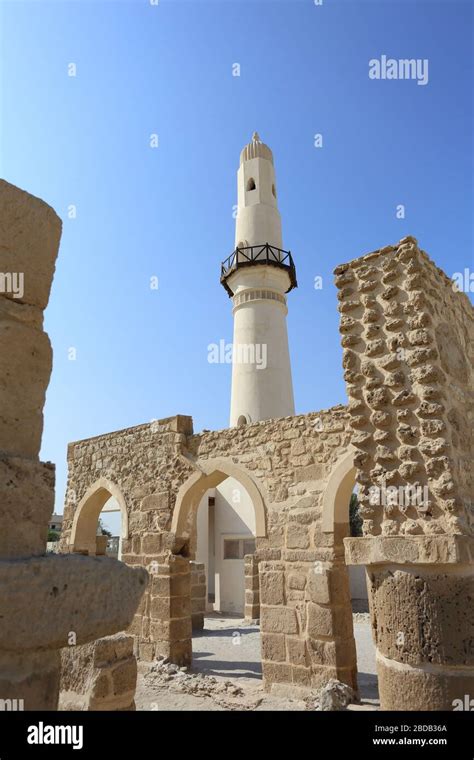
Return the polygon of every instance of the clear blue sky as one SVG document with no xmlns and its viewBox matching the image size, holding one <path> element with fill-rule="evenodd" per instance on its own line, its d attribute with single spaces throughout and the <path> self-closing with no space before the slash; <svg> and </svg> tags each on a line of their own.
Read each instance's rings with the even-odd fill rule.
<svg viewBox="0 0 474 760">
<path fill-rule="evenodd" d="M 336 294 L 331 274 L 335 265 L 411 234 L 450 275 L 472 265 L 473 81 L 472 2 L 338 2 L 327 0 L 318 8 L 312 0 L 219 2 L 162 0 L 154 7 L 147 0 L 95 2 L 1 2 L 2 41 L 1 176 L 52 204 L 65 223 L 46 324 L 54 349 L 54 369 L 47 396 L 42 456 L 57 464 L 57 510 L 62 511 L 68 442 L 179 413 L 193 415 L 195 430 L 228 426 L 231 366 L 207 363 L 207 344 L 232 337 L 231 303 L 219 282 L 219 263 L 233 250 L 238 154 L 255 129 L 274 151 L 285 247 L 294 253 L 300 287 L 289 295 L 289 334 L 297 413 L 345 402 Z M 429 59 L 429 84 L 368 79 L 368 60 L 381 57 Z M 323 148 L 313 147 L 314 133 L 323 133 Z M 77 219 L 67 219 L 68 204 L 77 205 Z M 406 206 L 406 219 L 396 219 L 396 205 Z M 159 134 L 159 148 L 148 147 L 151 133 Z M 149 289 L 151 276 L 159 277 L 159 291 Z M 68 63 L 77 65 L 77 77 L 68 77 Z M 317 275 L 323 276 L 323 290 L 312 287 Z M 232 77 L 232 64 L 240 63 L 241 77 Z M 77 348 L 77 361 L 67 359 L 70 346 Z"/>
</svg>

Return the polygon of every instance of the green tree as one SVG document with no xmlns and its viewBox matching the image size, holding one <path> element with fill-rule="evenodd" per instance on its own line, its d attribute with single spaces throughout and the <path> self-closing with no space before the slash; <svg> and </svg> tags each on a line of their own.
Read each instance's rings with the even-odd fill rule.
<svg viewBox="0 0 474 760">
<path fill-rule="evenodd" d="M 112 533 L 107 529 L 105 527 L 103 523 L 102 518 L 99 518 L 98 531 L 98 535 L 104 535 L 110 537 L 112 537 Z"/>
<path fill-rule="evenodd" d="M 60 536 L 58 532 L 53 530 L 48 530 L 48 534 L 47 541 L 50 542 L 56 542 L 59 540 Z"/>
<path fill-rule="evenodd" d="M 353 537 L 359 537 L 363 535 L 362 530 L 362 523 L 363 521 L 360 515 L 359 510 L 360 505 L 359 504 L 356 493 L 352 493 L 350 501 L 349 510 L 350 536 Z"/>
</svg>

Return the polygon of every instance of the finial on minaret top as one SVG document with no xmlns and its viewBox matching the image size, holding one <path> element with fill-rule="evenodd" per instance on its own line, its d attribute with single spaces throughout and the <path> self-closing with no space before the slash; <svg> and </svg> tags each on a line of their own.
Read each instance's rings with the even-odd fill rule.
<svg viewBox="0 0 474 760">
<path fill-rule="evenodd" d="M 272 152 L 268 146 L 262 142 L 258 132 L 253 132 L 252 141 L 241 150 L 240 161 L 241 165 L 245 161 L 255 158 L 264 158 L 272 162 L 273 162 Z"/>
</svg>

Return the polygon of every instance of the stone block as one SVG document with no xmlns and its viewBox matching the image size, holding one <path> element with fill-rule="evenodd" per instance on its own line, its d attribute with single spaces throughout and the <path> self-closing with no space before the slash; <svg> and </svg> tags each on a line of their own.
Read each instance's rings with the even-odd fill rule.
<svg viewBox="0 0 474 760">
<path fill-rule="evenodd" d="M 167 621 L 163 620 L 151 620 L 151 635 L 154 640 L 166 640 L 171 641 L 190 639 L 192 638 L 192 634 L 191 617 L 189 617 Z"/>
<path fill-rule="evenodd" d="M 253 591 L 245 591 L 245 604 L 254 605 L 259 605 L 260 603 L 260 596 L 259 592 Z"/>
<path fill-rule="evenodd" d="M 34 651 L 25 651 L 17 652 L 10 650 L 5 652 L 0 649 L 0 692 L 2 699 L 23 700 L 24 711 L 52 711 L 57 710 L 58 698 L 60 683 L 60 652 L 56 650 Z"/>
<path fill-rule="evenodd" d="M 132 709 L 136 685 L 137 671 L 136 659 L 133 653 L 133 640 L 131 636 L 120 634 L 104 638 L 85 645 L 63 649 L 61 653 L 61 695 L 60 708 L 68 710 L 114 710 Z"/>
<path fill-rule="evenodd" d="M 147 582 L 147 572 L 142 568 L 132 568 L 114 559 L 103 557 L 84 557 L 76 554 L 60 555 L 52 554 L 28 559 L 0 560 L 0 620 L 0 649 L 26 650 L 39 649 L 59 649 L 68 645 L 70 631 L 75 632 L 77 644 L 82 644 L 125 629 L 130 625 Z M 87 600 L 88 615 L 84 614 L 85 606 L 77 600 Z"/>
<path fill-rule="evenodd" d="M 261 606 L 261 624 L 262 632 L 277 633 L 296 634 L 298 631 L 296 612 L 294 609 L 282 606 L 278 607 L 271 607 Z"/>
<path fill-rule="evenodd" d="M 170 661 L 180 666 L 190 666 L 192 659 L 192 640 L 190 636 L 188 639 L 170 641 L 166 639 L 158 639 L 154 645 L 154 658 L 160 657 L 166 657 L 170 659 Z"/>
<path fill-rule="evenodd" d="M 319 480 L 324 477 L 325 473 L 321 464 L 311 464 L 311 465 L 300 467 L 297 470 L 296 476 L 298 482 L 313 481 Z"/>
<path fill-rule="evenodd" d="M 307 667 L 309 663 L 306 648 L 306 640 L 288 636 L 286 637 L 287 657 L 287 661 L 293 665 Z"/>
<path fill-rule="evenodd" d="M 257 575 L 247 575 L 246 573 L 245 578 L 245 589 L 248 590 L 253 590 L 258 591 L 259 587 L 259 576 Z"/>
<path fill-rule="evenodd" d="M 137 664 L 134 657 L 118 664 L 114 667 L 112 673 L 113 691 L 114 695 L 126 694 L 130 692 L 133 694 L 135 693 L 137 678 Z"/>
<path fill-rule="evenodd" d="M 158 511 L 169 511 L 169 502 L 170 496 L 168 491 L 163 491 L 165 492 L 161 492 L 148 495 L 143 498 L 141 504 L 141 509 L 145 511 L 151 510 Z"/>
<path fill-rule="evenodd" d="M 94 644 L 94 658 L 93 662 L 95 667 L 100 667 L 108 663 L 112 663 L 120 660 L 129 658 L 133 656 L 133 636 L 122 633 L 118 633 L 98 640 Z"/>
<path fill-rule="evenodd" d="M 292 679 L 293 683 L 309 688 L 311 687 L 312 677 L 312 670 L 308 667 L 298 666 L 292 665 Z"/>
<path fill-rule="evenodd" d="M 150 586 L 151 592 L 153 596 L 161 596 L 166 597 L 171 596 L 189 596 L 191 592 L 190 575 L 183 574 L 174 576 L 162 575 L 152 576 Z"/>
<path fill-rule="evenodd" d="M 44 554 L 46 547 L 48 521 L 54 508 L 54 465 L 17 457 L 2 456 L 0 460 L 0 502 L 2 513 L 2 529 L 0 533 L 0 558 L 25 557 Z"/>
<path fill-rule="evenodd" d="M 261 638 L 262 654 L 262 660 L 281 662 L 286 662 L 285 636 L 282 634 L 274 634 L 264 633 Z"/>
<path fill-rule="evenodd" d="M 163 653 L 160 647 L 160 651 L 155 651 L 155 642 L 140 641 L 139 646 L 139 656 L 141 661 L 147 662 L 151 662 L 155 659 L 155 655 L 169 656 Z"/>
<path fill-rule="evenodd" d="M 62 223 L 54 210 L 43 201 L 16 187 L 0 179 L 0 216 L 2 220 L 1 241 L 1 266 L 2 272 L 22 273 L 24 277 L 24 292 L 20 301 L 44 309 L 48 303 L 61 234 Z M 13 294 L 5 293 L 6 298 L 14 298 Z"/>
<path fill-rule="evenodd" d="M 334 635 L 333 612 L 331 608 L 322 606 L 310 602 L 308 605 L 308 622 L 307 627 L 308 635 L 312 638 L 318 638 L 331 637 Z"/>
<path fill-rule="evenodd" d="M 288 587 L 291 589 L 304 590 L 306 586 L 307 580 L 306 574 L 300 573 L 294 573 L 289 575 L 288 580 Z"/>
<path fill-rule="evenodd" d="M 142 553 L 146 555 L 155 555 L 160 553 L 162 548 L 162 534 L 147 534 L 142 537 L 141 548 Z"/>
<path fill-rule="evenodd" d="M 307 549 L 310 545 L 309 530 L 307 526 L 296 523 L 291 523 L 287 526 L 286 535 L 286 546 L 290 549 Z"/>
<path fill-rule="evenodd" d="M 173 618 L 182 618 L 191 614 L 191 601 L 189 597 L 183 596 L 179 596 L 177 597 L 152 597 L 150 605 L 150 615 L 152 619 L 156 619 L 169 620 Z"/>
<path fill-rule="evenodd" d="M 263 660 L 262 663 L 262 673 L 264 682 L 264 686 L 268 687 L 268 684 L 279 683 L 284 683 L 286 682 L 291 683 L 292 679 L 292 668 L 290 664 L 270 662 Z"/>
<path fill-rule="evenodd" d="M 271 605 L 282 605 L 285 603 L 284 582 L 284 572 L 262 572 L 260 579 L 260 598 L 262 604 Z"/>
<path fill-rule="evenodd" d="M 311 601 L 320 604 L 329 604 L 331 601 L 328 573 L 324 571 L 320 573 L 313 571 L 308 574 L 307 595 Z"/>
<path fill-rule="evenodd" d="M 474 692 L 474 672 L 451 670 L 432 671 L 408 666 L 401 668 L 399 664 L 378 656 L 377 661 L 378 682 L 380 698 L 385 710 L 401 711 L 435 711 L 472 710 L 472 705 L 470 701 Z"/>
<path fill-rule="evenodd" d="M 1 375 L 0 412 L 0 449 L 11 454 L 24 456 L 33 459 L 37 457 L 40 449 L 43 426 L 43 409 L 46 391 L 50 378 L 52 366 L 52 351 L 48 336 L 43 332 L 28 325 L 11 320 L 0 319 L 0 355 L 8 358 L 8 371 L 3 371 Z"/>
</svg>

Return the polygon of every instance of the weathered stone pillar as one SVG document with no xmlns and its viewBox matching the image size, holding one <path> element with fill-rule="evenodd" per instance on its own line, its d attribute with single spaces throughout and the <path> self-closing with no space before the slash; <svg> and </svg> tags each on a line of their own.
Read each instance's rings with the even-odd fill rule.
<svg viewBox="0 0 474 760">
<path fill-rule="evenodd" d="M 357 691 L 356 656 L 352 625 L 352 617 L 347 569 L 342 561 L 334 557 L 333 561 L 295 562 L 260 562 L 262 661 L 264 688 L 274 693 L 299 695 L 323 687 L 332 677 L 345 682 Z"/>
<path fill-rule="evenodd" d="M 457 699 L 464 701 L 464 695 L 474 695 L 474 608 L 472 602 L 474 595 L 474 541 L 460 536 L 435 536 L 406 538 L 360 538 L 346 539 L 346 558 L 354 564 L 366 564 L 368 572 L 372 629 L 377 652 L 377 666 L 381 707 L 387 710 L 452 710 Z"/>
<path fill-rule="evenodd" d="M 74 643 L 80 644 L 121 629 L 129 624 L 145 586 L 146 572 L 133 572 L 120 563 L 99 565 L 85 557 L 45 556 L 48 525 L 54 502 L 54 465 L 39 461 L 45 394 L 52 368 L 52 353 L 49 338 L 43 330 L 43 312 L 48 302 L 61 232 L 61 221 L 47 204 L 0 179 L 0 352 L 2 359 L 0 366 L 0 515 L 2 526 L 0 535 L 0 700 L 21 700 L 25 710 L 56 710 L 59 688 L 60 648 Z M 117 583 L 120 587 L 120 600 L 115 589 Z"/>
<path fill-rule="evenodd" d="M 150 640 L 153 648 L 146 647 L 146 651 L 149 659 L 159 656 L 167 657 L 172 662 L 181 666 L 190 664 L 192 659 L 191 586 L 190 560 L 180 556 L 170 555 L 158 567 L 157 574 L 152 577 L 150 588 L 150 603 L 149 607 L 150 621 Z M 145 659 L 144 650 L 140 647 L 140 659 Z"/>
<path fill-rule="evenodd" d="M 255 623 L 259 622 L 260 616 L 260 602 L 258 560 L 255 555 L 247 555 L 244 559 L 245 564 L 244 568 L 245 574 L 245 609 L 244 611 L 245 621 L 249 623 Z"/>
<path fill-rule="evenodd" d="M 200 563 L 195 561 L 190 561 L 191 581 L 191 604 L 192 630 L 202 630 L 204 627 L 204 617 L 206 610 L 206 582 L 205 567 L 204 563 Z"/>
<path fill-rule="evenodd" d="M 408 710 L 453 710 L 453 700 L 474 694 L 473 529 L 473 380 L 474 312 L 467 296 L 456 289 L 451 281 L 419 248 L 415 239 L 407 236 L 397 246 L 389 246 L 336 268 L 345 375 L 351 420 L 364 538 L 345 539 L 347 563 L 365 565 L 368 569 L 373 633 L 377 648 L 381 709 Z"/>
</svg>

